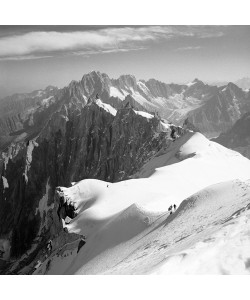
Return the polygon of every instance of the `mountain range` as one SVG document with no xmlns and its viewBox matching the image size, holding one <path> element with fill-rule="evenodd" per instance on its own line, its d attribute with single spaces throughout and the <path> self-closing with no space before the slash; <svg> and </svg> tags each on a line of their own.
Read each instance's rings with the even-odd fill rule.
<svg viewBox="0 0 250 300">
<path fill-rule="evenodd" d="M 0 273 L 5 274 L 115 274 L 182 273 L 206 273 L 203 262 L 212 255 L 214 262 L 210 265 L 205 264 L 209 273 L 236 273 L 227 263 L 230 252 L 221 250 L 218 244 L 222 237 L 228 237 L 222 249 L 231 249 L 236 242 L 242 245 L 232 252 L 235 265 L 241 264 L 240 273 L 249 273 L 248 241 L 243 238 L 246 234 L 244 225 L 249 219 L 249 199 L 250 193 L 249 160 L 237 152 L 226 148 L 218 143 L 234 149 L 245 146 L 248 140 L 250 93 L 231 83 L 221 87 L 207 85 L 197 79 L 185 85 L 163 83 L 154 79 L 137 81 L 133 75 L 124 75 L 114 80 L 105 74 L 93 71 L 62 89 L 51 86 L 28 94 L 17 94 L 0 101 L 0 147 L 1 153 L 0 208 Z M 207 140 L 206 136 L 216 136 L 225 130 L 226 139 L 219 135 L 217 142 Z M 174 204 L 179 208 L 173 213 L 167 209 Z M 191 264 L 198 255 L 200 264 Z M 199 244 L 206 248 L 207 253 L 200 251 Z M 230 233 L 234 230 L 237 234 L 231 238 Z M 49 240 L 53 251 L 47 249 Z M 177 267 L 173 268 L 174 261 Z"/>
<path fill-rule="evenodd" d="M 228 129 L 246 112 L 250 110 L 250 92 L 242 89 L 232 83 L 220 87 L 208 85 L 197 79 L 185 85 L 173 84 L 167 84 L 154 79 L 146 81 L 142 80 L 137 80 L 133 75 L 123 75 L 116 79 L 110 79 L 108 75 L 103 73 L 92 71 L 94 72 L 84 75 L 80 81 L 72 81 L 67 87 L 60 89 L 50 86 L 44 90 L 40 90 L 27 94 L 17 94 L 0 100 L 0 149 L 4 149 L 11 143 L 37 134 L 55 111 L 59 108 L 66 92 L 71 100 L 85 105 L 89 98 L 95 98 L 97 93 L 103 102 L 111 105 L 117 109 L 125 107 L 128 102 L 136 109 L 152 113 L 158 112 L 161 117 L 180 126 L 187 117 L 203 134 L 209 137 L 217 136 Z"/>
</svg>

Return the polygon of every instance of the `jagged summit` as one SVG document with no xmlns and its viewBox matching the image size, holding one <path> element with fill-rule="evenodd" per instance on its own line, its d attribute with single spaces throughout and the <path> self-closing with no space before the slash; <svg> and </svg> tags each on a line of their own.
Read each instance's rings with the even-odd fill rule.
<svg viewBox="0 0 250 300">
<path fill-rule="evenodd" d="M 196 77 L 193 81 L 193 83 L 204 83 L 202 81 L 197 78 Z"/>
<path fill-rule="evenodd" d="M 197 85 L 201 86 L 206 85 L 202 82 L 204 81 L 202 81 L 197 78 L 194 79 L 194 80 L 186 84 L 188 87 L 195 86 L 193 85 L 197 86 Z"/>
<path fill-rule="evenodd" d="M 231 82 L 230 81 L 227 85 L 227 87 L 234 89 L 239 89 L 239 88 L 235 83 Z"/>
<path fill-rule="evenodd" d="M 83 75 L 83 77 L 92 76 L 94 77 L 95 76 L 101 77 L 102 75 L 107 76 L 109 76 L 105 73 L 103 73 L 99 71 L 93 70 L 88 73 Z"/>
<path fill-rule="evenodd" d="M 123 74 L 125 75 L 120 75 L 118 79 L 119 81 L 119 79 L 122 80 L 126 80 L 131 79 L 136 81 L 136 77 L 134 75 L 128 74 Z"/>
</svg>

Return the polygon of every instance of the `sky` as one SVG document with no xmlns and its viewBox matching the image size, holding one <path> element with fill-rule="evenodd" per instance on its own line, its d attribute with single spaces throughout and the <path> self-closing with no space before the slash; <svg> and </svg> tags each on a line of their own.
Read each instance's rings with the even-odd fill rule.
<svg viewBox="0 0 250 300">
<path fill-rule="evenodd" d="M 94 70 L 106 73 L 112 78 L 117 78 L 123 74 L 133 74 L 138 79 L 146 79 L 153 78 L 166 82 L 185 83 L 197 78 L 205 82 L 226 81 L 235 81 L 243 77 L 250 77 L 250 26 L 122 26 L 6 26 L 0 26 L 0 97 L 19 92 L 27 92 L 37 89 L 44 88 L 49 85 L 61 87 L 68 85 L 72 80 L 80 80 L 84 74 Z"/>
</svg>

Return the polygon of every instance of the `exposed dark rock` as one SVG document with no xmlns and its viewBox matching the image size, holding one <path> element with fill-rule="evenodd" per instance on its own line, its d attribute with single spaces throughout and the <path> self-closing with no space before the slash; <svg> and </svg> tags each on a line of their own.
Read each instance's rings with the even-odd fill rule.
<svg viewBox="0 0 250 300">
<path fill-rule="evenodd" d="M 182 126 L 185 130 L 186 129 L 190 130 L 194 132 L 200 132 L 200 130 L 194 126 L 194 124 L 187 118 L 184 122 Z"/>
<path fill-rule="evenodd" d="M 244 114 L 242 118 L 241 118 L 228 130 L 224 133 L 221 134 L 216 138 L 212 140 L 228 148 L 230 148 L 239 152 L 248 158 L 250 158 L 250 114 L 249 112 L 245 114 Z"/>
</svg>

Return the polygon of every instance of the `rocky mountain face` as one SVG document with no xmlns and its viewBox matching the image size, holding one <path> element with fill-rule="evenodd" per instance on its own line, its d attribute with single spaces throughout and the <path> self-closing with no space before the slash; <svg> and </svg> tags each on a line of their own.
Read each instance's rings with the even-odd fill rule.
<svg viewBox="0 0 250 300">
<path fill-rule="evenodd" d="M 57 186 L 70 186 L 72 182 L 76 182 L 85 178 L 94 178 L 114 182 L 127 178 L 135 172 L 162 147 L 167 147 L 172 141 L 170 134 L 175 125 L 169 125 L 157 115 L 153 115 L 135 110 L 129 105 L 116 110 L 110 105 L 103 102 L 97 97 L 88 99 L 82 94 L 81 83 L 72 82 L 69 86 L 56 94 L 55 110 L 46 120 L 45 124 L 36 135 L 31 138 L 25 137 L 17 142 L 10 145 L 7 150 L 3 152 L 3 161 L 0 185 L 0 239 L 9 243 L 5 255 L 5 264 L 2 272 L 17 273 L 24 265 L 28 265 L 42 254 L 49 238 L 53 240 L 58 247 L 66 241 L 74 239 L 75 237 L 64 232 L 62 219 L 73 218 L 74 207 L 65 199 L 61 199 L 55 191 Z M 184 134 L 185 130 L 175 127 L 178 134 Z"/>
<path fill-rule="evenodd" d="M 218 135 L 218 133 L 225 131 L 231 127 L 244 113 L 250 109 L 250 102 L 249 93 L 244 92 L 243 90 L 239 88 L 233 83 L 229 83 L 228 85 L 220 88 L 215 87 L 211 87 L 210 92 L 205 93 L 200 96 L 203 98 L 202 105 L 198 105 L 198 107 L 193 110 L 188 112 L 188 116 L 190 120 L 194 125 L 200 129 L 200 131 L 210 137 Z"/>
<path fill-rule="evenodd" d="M 220 87 L 208 85 L 197 79 L 185 85 L 171 84 L 167 84 L 154 79 L 146 80 L 137 80 L 133 75 L 123 75 L 116 79 L 110 79 L 107 74 L 96 72 L 92 72 L 83 76 L 82 80 L 74 83 L 83 98 L 92 97 L 98 93 L 102 100 L 116 108 L 124 107 L 127 102 L 130 102 L 135 108 L 149 112 L 159 112 L 161 116 L 176 124 L 181 125 L 187 117 L 188 117 L 195 127 L 199 128 L 202 133 L 210 137 L 215 136 L 231 127 L 245 112 L 250 110 L 250 92 L 244 91 L 233 83 L 228 83 L 227 85 Z"/>
<path fill-rule="evenodd" d="M 31 93 L 25 94 L 17 94 L 5 98 L 0 101 L 0 150 L 4 149 L 12 142 L 16 142 L 20 139 L 20 135 L 24 136 L 28 136 L 37 133 L 41 128 L 44 124 L 44 122 L 50 115 L 53 111 L 53 107 L 58 97 L 58 88 L 49 86 L 44 90 L 35 91 Z"/>
<path fill-rule="evenodd" d="M 111 105 L 117 109 L 124 107 L 129 103 L 135 109 L 153 113 L 158 112 L 160 116 L 180 126 L 187 117 L 202 133 L 209 137 L 217 136 L 231 127 L 245 112 L 250 111 L 250 92 L 242 89 L 232 83 L 220 87 L 208 85 L 197 79 L 185 85 L 173 84 L 167 84 L 154 79 L 144 80 L 137 80 L 133 75 L 123 75 L 116 79 L 112 79 L 106 74 L 94 71 L 84 75 L 80 81 L 72 81 L 68 87 L 71 99 L 86 104 L 89 98 L 95 98 L 97 93 L 103 102 Z M 19 141 L 24 136 L 31 135 L 38 132 L 47 120 L 50 115 L 57 109 L 57 102 L 61 97 L 62 91 L 52 87 L 48 87 L 45 91 L 36 91 L 30 94 L 17 95 L 3 99 L 0 103 L 0 150 L 6 148 L 13 141 Z"/>
<path fill-rule="evenodd" d="M 245 114 L 229 129 L 229 130 L 224 133 L 223 133 L 217 138 L 213 140 L 218 143 L 219 143 L 228 148 L 230 148 L 239 152 L 248 158 L 250 158 L 250 114 L 249 112 Z"/>
<path fill-rule="evenodd" d="M 135 103 L 140 104 L 146 111 L 153 112 L 158 111 L 161 116 L 176 124 L 181 125 L 187 117 L 201 132 L 209 137 L 215 136 L 231 127 L 245 112 L 250 110 L 250 93 L 241 89 L 233 83 L 228 83 L 227 85 L 220 87 L 208 85 L 197 79 L 185 85 L 171 84 L 166 84 L 154 79 L 146 81 L 141 80 L 137 81 L 134 76 L 127 75 L 121 77 L 117 80 L 110 80 L 109 85 L 109 94 L 113 97 L 123 101 L 127 95 L 134 99 Z"/>
</svg>

